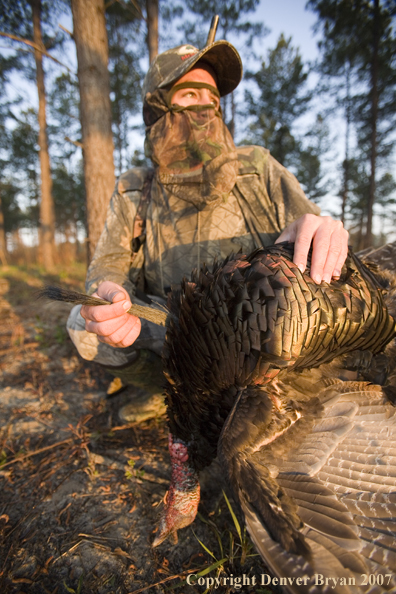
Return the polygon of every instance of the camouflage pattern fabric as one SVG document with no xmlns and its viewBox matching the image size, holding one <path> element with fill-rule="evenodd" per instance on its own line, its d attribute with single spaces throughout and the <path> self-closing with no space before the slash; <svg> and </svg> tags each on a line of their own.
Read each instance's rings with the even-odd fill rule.
<svg viewBox="0 0 396 594">
<path fill-rule="evenodd" d="M 195 106 L 170 111 L 153 125 L 148 133 L 146 146 L 149 145 L 151 158 L 158 167 L 155 176 L 157 184 L 161 184 L 168 196 L 177 196 L 201 209 L 208 203 L 218 203 L 226 200 L 235 184 L 239 167 L 234 142 L 218 111 L 211 106 Z"/>
<path fill-rule="evenodd" d="M 77 305 L 72 309 L 67 322 L 67 330 L 71 339 L 80 355 L 84 360 L 94 361 L 107 367 L 115 367 L 126 366 L 136 359 L 136 352 L 142 349 L 147 349 L 161 356 L 162 349 L 165 337 L 166 329 L 146 320 L 141 320 L 141 331 L 139 337 L 132 346 L 125 348 L 115 348 L 105 343 L 100 342 L 96 334 L 85 331 L 85 321 L 80 314 L 81 305 Z M 154 300 L 164 306 L 166 301 L 154 296 L 149 296 Z M 140 305 L 148 305 L 135 297 L 134 302 Z"/>
<path fill-rule="evenodd" d="M 210 264 L 215 257 L 222 258 L 241 249 L 246 254 L 256 247 L 271 245 L 286 226 L 305 213 L 320 214 L 319 208 L 307 199 L 295 177 L 274 159 L 267 150 L 257 146 L 237 147 L 238 171 L 235 186 L 226 199 L 215 205 L 208 203 L 201 209 L 188 201 L 167 191 L 155 174 L 151 187 L 151 198 L 147 209 L 146 230 L 146 242 L 142 245 L 131 266 L 131 245 L 135 218 L 146 178 L 152 170 L 145 168 L 135 168 L 125 173 L 118 182 L 108 210 L 106 223 L 88 271 L 86 288 L 91 294 L 104 279 L 116 282 L 125 288 L 131 296 L 135 293 L 136 283 L 139 272 L 143 272 L 147 293 L 164 296 L 172 285 L 180 283 L 183 276 L 189 276 L 192 269 L 205 262 Z"/>
<path fill-rule="evenodd" d="M 179 284 L 184 276 L 189 276 L 192 269 L 239 251 L 249 254 L 254 248 L 272 244 L 284 227 L 305 213 L 319 214 L 319 208 L 308 201 L 294 176 L 272 158 L 267 150 L 257 147 L 243 147 L 237 149 L 216 105 L 216 99 L 208 105 L 181 106 L 172 104 L 172 95 L 181 87 L 206 87 L 216 96 L 228 94 L 236 87 L 242 76 L 242 66 L 238 52 L 225 40 L 200 50 L 186 44 L 160 54 L 150 67 L 143 86 L 143 116 L 146 127 L 145 151 L 155 164 L 155 169 L 137 168 L 130 170 L 120 178 L 109 206 L 106 223 L 87 274 L 86 290 L 92 294 L 101 282 L 108 280 L 123 286 L 132 297 L 136 292 L 137 281 L 143 281 L 145 293 L 165 297 L 172 285 Z M 218 89 L 201 82 L 176 82 L 199 61 L 209 64 L 215 72 Z M 87 358 L 82 352 L 90 342 L 82 330 L 75 328 L 80 313 L 69 321 L 69 333 L 83 357 Z M 98 361 L 100 345 L 89 345 L 91 357 Z M 122 349 L 113 349 L 113 355 L 120 351 L 120 361 L 126 354 L 129 361 L 134 354 Z"/>
<path fill-rule="evenodd" d="M 146 126 L 150 126 L 168 111 L 167 104 L 168 91 L 184 74 L 200 63 L 204 63 L 212 68 L 216 74 L 218 91 L 221 96 L 227 95 L 237 87 L 242 77 L 242 64 L 241 59 L 235 47 L 225 40 L 220 40 L 200 50 L 190 44 L 186 44 L 172 48 L 158 55 L 152 62 L 144 80 L 142 91 L 143 105 L 143 118 Z"/>
<path fill-rule="evenodd" d="M 148 107 L 152 108 L 153 102 L 162 105 L 166 112 L 146 129 L 145 153 L 156 166 L 156 183 L 162 184 L 167 194 L 177 196 L 199 208 L 203 208 L 207 202 L 217 203 L 226 199 L 235 184 L 238 168 L 236 148 L 230 133 L 223 121 L 220 107 L 216 107 L 220 98 L 219 89 L 207 83 L 187 81 L 174 85 L 165 96 L 160 89 L 151 95 Z M 207 105 L 198 105 L 180 106 L 172 102 L 175 92 L 185 88 L 207 89 L 213 102 Z"/>
</svg>

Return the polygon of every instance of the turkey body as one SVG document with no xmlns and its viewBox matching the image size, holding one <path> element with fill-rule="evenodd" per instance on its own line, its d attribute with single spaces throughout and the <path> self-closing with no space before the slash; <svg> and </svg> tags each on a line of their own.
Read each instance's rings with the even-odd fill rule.
<svg viewBox="0 0 396 594">
<path fill-rule="evenodd" d="M 309 276 L 309 262 L 307 273 L 302 274 L 292 261 L 293 245 L 282 245 L 254 251 L 250 256 L 234 255 L 210 271 L 205 268 L 189 282 L 184 280 L 181 290 L 173 292 L 170 297 L 169 308 L 173 316 L 167 333 L 164 354 L 164 368 L 168 383 L 166 387 L 171 433 L 190 443 L 189 448 L 197 468 L 204 466 L 216 455 L 219 435 L 239 393 L 248 386 L 266 386 L 281 373 L 281 377 L 293 370 L 301 370 L 318 366 L 346 353 L 359 352 L 380 353 L 395 335 L 395 321 L 388 311 L 379 279 L 350 252 L 340 279 L 329 284 L 316 285 Z M 196 452 L 192 440 L 197 442 Z"/>
<path fill-rule="evenodd" d="M 293 246 L 283 244 L 255 251 L 248 256 L 234 255 L 211 271 L 203 269 L 170 295 L 169 308 L 173 315 L 167 335 L 164 356 L 169 425 L 173 441 L 185 445 L 184 465 L 196 473 L 218 455 L 245 516 L 247 527 L 262 557 L 276 575 L 291 578 L 281 585 L 288 592 L 385 592 L 396 588 L 393 574 L 396 570 L 396 420 L 393 408 L 380 387 L 357 381 L 342 381 L 336 377 L 343 360 L 356 369 L 368 361 L 367 368 L 375 367 L 388 343 L 395 337 L 395 322 L 387 307 L 384 280 L 350 253 L 339 280 L 318 286 L 292 263 Z M 363 575 L 382 576 L 365 585 Z M 303 577 L 307 580 L 296 586 L 292 578 Z"/>
</svg>

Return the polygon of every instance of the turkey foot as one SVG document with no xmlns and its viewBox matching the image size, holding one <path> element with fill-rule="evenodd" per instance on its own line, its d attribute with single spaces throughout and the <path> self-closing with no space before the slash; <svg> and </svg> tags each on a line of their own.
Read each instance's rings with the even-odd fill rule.
<svg viewBox="0 0 396 594">
<path fill-rule="evenodd" d="M 171 485 L 164 499 L 165 508 L 160 519 L 158 530 L 158 534 L 155 538 L 153 544 L 154 548 L 166 540 L 170 535 L 175 545 L 177 542 L 177 530 L 185 527 L 189 525 L 194 521 L 197 511 L 200 498 L 200 488 L 198 478 L 198 474 L 188 463 L 189 459 L 187 445 L 180 440 L 174 440 L 172 434 L 169 434 L 169 449 L 171 460 L 172 470 Z"/>
</svg>

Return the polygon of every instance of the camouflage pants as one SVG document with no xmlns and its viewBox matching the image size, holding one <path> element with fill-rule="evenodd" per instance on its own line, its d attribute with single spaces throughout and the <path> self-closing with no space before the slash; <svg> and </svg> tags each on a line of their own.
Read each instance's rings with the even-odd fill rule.
<svg viewBox="0 0 396 594">
<path fill-rule="evenodd" d="M 162 349 L 165 338 L 166 329 L 151 322 L 145 320 L 141 320 L 141 332 L 139 336 L 132 346 L 125 348 L 116 348 L 104 343 L 100 342 L 96 334 L 85 331 L 85 321 L 80 314 L 81 306 L 79 305 L 73 308 L 69 316 L 67 323 L 67 329 L 71 339 L 80 355 L 83 359 L 97 362 L 107 367 L 119 367 L 133 362 L 136 358 L 136 352 L 141 349 L 148 349 L 161 356 Z M 165 299 L 155 296 L 148 296 L 154 301 L 161 304 L 166 303 Z M 148 305 L 134 297 L 133 302 L 140 305 Z"/>
</svg>

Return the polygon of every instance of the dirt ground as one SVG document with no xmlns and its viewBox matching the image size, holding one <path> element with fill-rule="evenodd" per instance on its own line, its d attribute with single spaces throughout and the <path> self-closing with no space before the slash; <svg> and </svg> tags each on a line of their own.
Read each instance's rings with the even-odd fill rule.
<svg viewBox="0 0 396 594">
<path fill-rule="evenodd" d="M 96 365 L 82 361 L 77 355 L 65 331 L 65 324 L 70 308 L 67 304 L 49 304 L 35 299 L 35 292 L 45 283 L 61 283 L 77 289 L 83 289 L 84 268 L 76 266 L 55 275 L 43 275 L 38 269 L 2 268 L 0 274 L 0 592 L 21 594 L 106 593 L 126 594 L 174 592 L 183 594 L 240 592 L 266 594 L 272 591 L 263 586 L 252 586 L 252 576 L 260 583 L 260 575 L 266 572 L 242 527 L 240 535 L 221 490 L 225 488 L 232 506 L 236 508 L 216 462 L 201 476 L 202 495 L 198 518 L 193 525 L 179 532 L 179 544 L 165 543 L 155 550 L 150 545 L 170 477 L 166 418 L 133 425 L 121 425 L 117 415 L 119 408 L 133 397 L 133 387 L 110 399 L 106 399 L 106 388 L 111 378 Z M 236 577 L 245 575 L 245 587 L 221 586 L 215 590 L 204 585 L 186 585 L 186 576 L 201 573 L 207 577 Z"/>
</svg>

